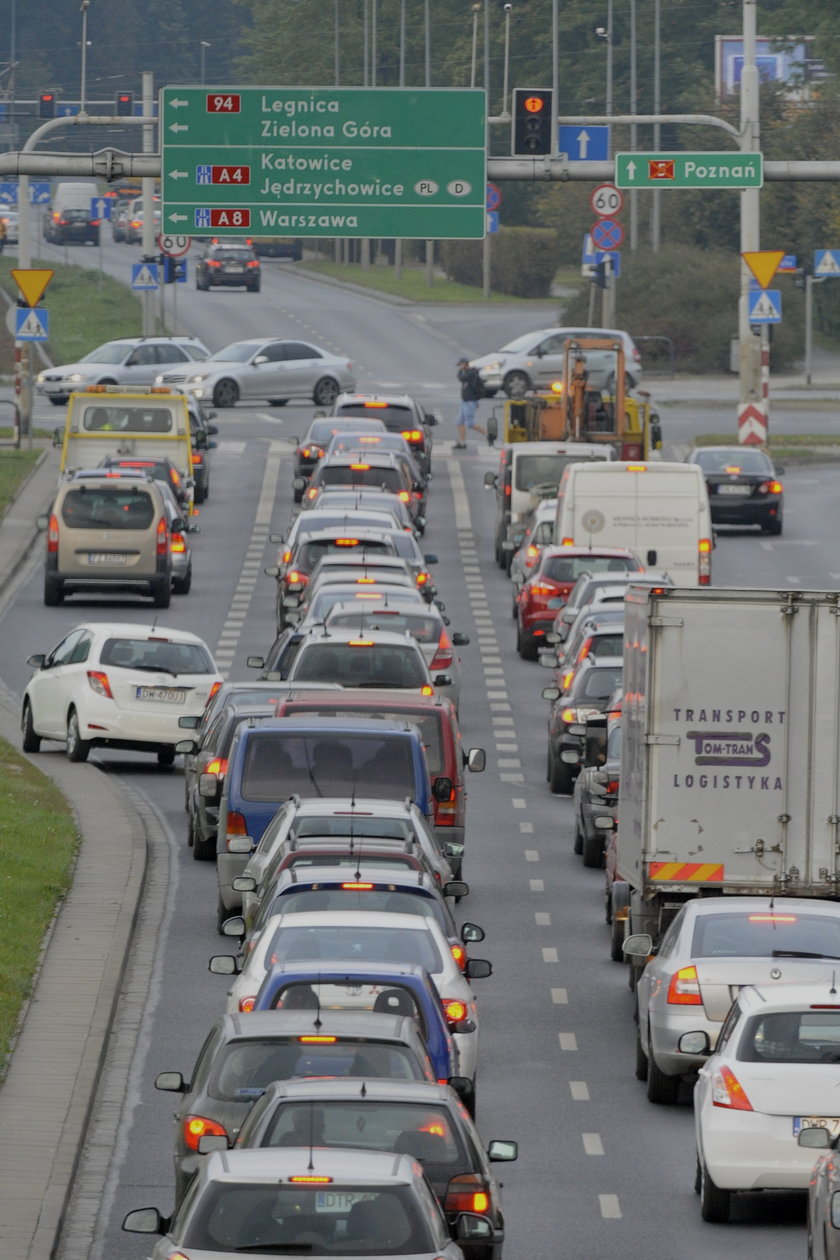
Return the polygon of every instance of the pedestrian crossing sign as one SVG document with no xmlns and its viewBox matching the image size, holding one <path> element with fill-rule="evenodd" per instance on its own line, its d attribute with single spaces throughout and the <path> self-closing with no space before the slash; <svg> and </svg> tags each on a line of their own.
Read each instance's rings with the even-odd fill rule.
<svg viewBox="0 0 840 1260">
<path fill-rule="evenodd" d="M 840 249 L 822 249 L 814 251 L 814 264 L 813 273 L 815 277 L 835 277 L 840 276 Z"/>
<path fill-rule="evenodd" d="M 132 265 L 132 275 L 131 284 L 133 290 L 153 290 L 158 289 L 158 263 L 140 263 Z"/>
<path fill-rule="evenodd" d="M 780 290 L 759 289 L 750 291 L 748 299 L 749 303 L 749 323 L 754 324 L 765 324 L 781 322 L 782 317 L 781 306 L 781 294 Z"/>
<path fill-rule="evenodd" d="M 16 340 L 41 341 L 48 340 L 48 311 L 43 308 L 16 308 L 16 317 L 15 336 Z"/>
</svg>

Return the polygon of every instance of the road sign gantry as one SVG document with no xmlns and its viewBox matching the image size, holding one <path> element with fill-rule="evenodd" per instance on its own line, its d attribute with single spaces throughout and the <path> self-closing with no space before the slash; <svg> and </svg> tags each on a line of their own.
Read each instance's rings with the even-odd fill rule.
<svg viewBox="0 0 840 1260">
<path fill-rule="evenodd" d="M 162 146 L 162 230 L 170 234 L 228 236 L 241 234 L 319 237 L 482 238 L 485 232 L 486 164 L 486 111 L 484 91 L 479 89 L 239 88 L 163 88 L 160 107 Z"/>
</svg>

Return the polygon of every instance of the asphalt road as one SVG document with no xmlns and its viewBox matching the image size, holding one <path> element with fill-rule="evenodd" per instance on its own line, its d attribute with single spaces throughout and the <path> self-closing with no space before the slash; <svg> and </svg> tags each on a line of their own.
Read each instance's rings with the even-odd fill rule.
<svg viewBox="0 0 840 1260">
<path fill-rule="evenodd" d="M 805 1251 L 803 1196 L 765 1194 L 738 1198 L 730 1227 L 704 1225 L 693 1190 L 694 1158 L 690 1092 L 678 1108 L 654 1108 L 633 1076 L 634 1030 L 626 970 L 609 961 L 601 876 L 572 856 L 571 803 L 550 795 L 545 779 L 545 672 L 515 656 L 508 582 L 492 561 L 492 497 L 481 485 L 496 456 L 483 446 L 453 457 L 442 438 L 454 436 L 454 360 L 461 349 L 477 353 L 535 324 L 533 312 L 401 308 L 307 281 L 282 264 L 268 264 L 262 295 L 183 293 L 178 305 L 189 327 L 214 346 L 244 334 L 306 335 L 326 346 L 339 345 L 358 362 L 360 388 L 408 388 L 441 414 L 425 548 L 440 554 L 437 581 L 453 627 L 472 635 L 463 651 L 464 685 L 461 720 L 466 744 L 488 748 L 488 772 L 471 780 L 465 874 L 473 891 L 460 909 L 488 930 L 480 953 L 494 961 L 495 975 L 476 986 L 482 1015 L 477 1122 L 484 1138 L 517 1137 L 521 1159 L 504 1170 L 508 1235 L 505 1260 L 593 1260 L 622 1255 L 627 1260 L 705 1260 L 710 1256 L 783 1260 Z M 207 958 L 224 947 L 214 930 L 215 876 L 212 866 L 194 862 L 185 842 L 182 778 L 138 755 L 101 752 L 94 760 L 152 802 L 160 817 L 160 833 L 111 1052 L 59 1260 L 140 1259 L 152 1249 L 142 1238 L 119 1233 L 127 1209 L 152 1203 L 171 1211 L 171 1099 L 152 1088 L 156 1072 L 169 1068 L 190 1073 L 196 1052 L 223 1003 L 226 982 L 207 971 Z M 304 427 L 313 408 L 291 404 L 282 412 L 242 406 L 221 414 L 210 499 L 202 508 L 191 595 L 174 599 L 164 621 L 202 633 L 212 650 L 223 643 L 230 676 L 245 677 L 244 656 L 267 648 L 273 634 L 273 583 L 260 572 L 275 548 L 252 537 L 260 503 L 270 507 L 272 529 L 285 526 L 292 508 L 287 436 Z M 788 472 L 785 536 L 771 540 L 746 533 L 721 535 L 712 563 L 718 584 L 839 586 L 840 563 L 836 558 L 836 469 L 808 468 Z M 27 681 L 26 654 L 53 646 L 67 629 L 87 617 L 134 620 L 138 604 L 75 599 L 47 611 L 41 601 L 41 569 L 35 564 L 0 619 L 0 679 L 18 695 Z M 108 266 L 127 268 L 136 255 L 126 247 L 105 248 Z M 42 408 L 44 421 L 60 414 L 56 408 Z M 47 744 L 44 761 L 63 752 Z"/>
</svg>

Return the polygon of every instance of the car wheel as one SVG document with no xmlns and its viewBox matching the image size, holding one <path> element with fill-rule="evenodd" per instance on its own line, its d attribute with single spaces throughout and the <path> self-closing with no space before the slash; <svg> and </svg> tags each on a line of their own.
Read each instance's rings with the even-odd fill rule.
<svg viewBox="0 0 840 1260">
<path fill-rule="evenodd" d="M 49 395 L 49 401 L 56 406 L 62 406 L 66 404 L 68 400 L 68 395 Z"/>
<path fill-rule="evenodd" d="M 648 1079 L 649 1061 L 647 1056 L 644 1051 L 641 1041 L 640 1031 L 637 1026 L 636 1034 L 634 1075 L 636 1079 L 643 1082 Z"/>
<path fill-rule="evenodd" d="M 330 406 L 335 400 L 339 392 L 339 387 L 337 382 L 333 378 L 325 377 L 319 380 L 316 384 L 313 391 L 313 400 L 316 405 L 321 406 Z"/>
<path fill-rule="evenodd" d="M 21 723 L 22 733 L 22 748 L 24 752 L 31 753 L 35 753 L 39 752 L 41 743 L 41 738 L 35 733 L 30 705 L 28 701 L 25 701 L 23 706 Z"/>
<path fill-rule="evenodd" d="M 721 1189 L 715 1185 L 704 1162 L 700 1163 L 700 1176 L 701 1216 L 703 1220 L 712 1223 L 725 1223 L 729 1221 L 732 1191 Z"/>
<path fill-rule="evenodd" d="M 466 1091 L 462 1100 L 472 1119 L 476 1120 L 477 1094 L 477 1086 L 475 1078 L 473 1078 L 470 1089 Z"/>
<path fill-rule="evenodd" d="M 213 404 L 219 408 L 234 407 L 239 399 L 240 393 L 236 382 L 229 378 L 224 378 L 216 384 L 213 393 Z"/>
<path fill-rule="evenodd" d="M 572 792 L 573 780 L 571 772 L 568 766 L 557 759 L 556 755 L 553 751 L 550 755 L 549 770 L 549 785 L 551 793 L 568 795 Z"/>
<path fill-rule="evenodd" d="M 171 580 L 168 576 L 163 578 L 156 580 L 153 590 L 153 606 L 157 608 L 168 608 L 171 603 Z"/>
<path fill-rule="evenodd" d="M 623 946 L 625 931 L 625 921 L 619 918 L 613 913 L 611 916 L 611 930 L 610 957 L 612 961 L 619 962 L 624 962 Z"/>
<path fill-rule="evenodd" d="M 177 594 L 188 594 L 191 588 L 192 578 L 192 569 L 190 564 L 185 578 L 173 580 L 173 591 Z"/>
<path fill-rule="evenodd" d="M 510 398 L 520 398 L 533 388 L 531 380 L 527 373 L 520 371 L 511 371 L 505 378 L 502 387 L 505 394 Z"/>
<path fill-rule="evenodd" d="M 260 286 L 259 282 L 258 284 L 249 286 L 249 291 L 253 293 L 260 293 Z"/>
<path fill-rule="evenodd" d="M 97 383 L 105 386 L 115 385 L 119 383 L 113 378 L 104 378 Z"/>
<path fill-rule="evenodd" d="M 536 643 L 523 633 L 522 627 L 517 625 L 516 647 L 518 653 L 523 660 L 527 660 L 534 661 L 538 659 L 538 648 Z"/>
<path fill-rule="evenodd" d="M 63 599 L 63 582 L 51 575 L 45 575 L 43 603 L 47 606 L 57 606 L 61 604 Z"/>
<path fill-rule="evenodd" d="M 66 743 L 66 752 L 68 759 L 72 762 L 83 762 L 87 760 L 91 747 L 91 743 L 80 738 L 78 718 L 75 709 L 70 709 L 67 720 Z"/>
<path fill-rule="evenodd" d="M 163 767 L 170 767 L 174 765 L 176 754 L 174 748 L 171 749 L 158 751 L 157 756 L 158 764 Z"/>
<path fill-rule="evenodd" d="M 216 921 L 216 927 L 218 935 L 223 935 L 223 926 L 227 919 L 231 916 L 233 912 L 228 910 L 225 906 L 220 895 L 217 900 Z"/>
<path fill-rule="evenodd" d="M 197 861 L 214 861 L 216 857 L 216 842 L 215 837 L 208 839 L 202 839 L 196 827 L 192 829 L 193 842 L 192 846 L 193 850 L 193 858 Z M 227 911 L 224 916 L 227 917 Z"/>
<path fill-rule="evenodd" d="M 584 833 L 582 848 L 582 858 L 584 866 L 590 868 L 601 868 L 603 865 L 603 860 L 604 854 L 603 843 L 600 833 L 593 836 Z"/>
<path fill-rule="evenodd" d="M 289 400 L 285 398 L 280 399 L 269 399 L 269 405 L 274 406 L 281 407 L 287 405 Z"/>
<path fill-rule="evenodd" d="M 584 838 L 579 826 L 575 823 L 575 828 L 573 844 L 573 853 L 577 855 L 582 854 L 583 850 Z"/>
<path fill-rule="evenodd" d="M 208 494 L 208 490 L 206 485 L 202 485 L 201 487 L 197 486 L 195 487 L 194 496 L 194 500 L 196 504 L 200 504 L 206 501 Z"/>
<path fill-rule="evenodd" d="M 667 1075 L 661 1071 L 656 1062 L 652 1051 L 648 1057 L 647 1092 L 647 1098 L 651 1103 L 659 1105 L 674 1105 L 678 1101 L 680 1081 L 679 1077 Z"/>
</svg>

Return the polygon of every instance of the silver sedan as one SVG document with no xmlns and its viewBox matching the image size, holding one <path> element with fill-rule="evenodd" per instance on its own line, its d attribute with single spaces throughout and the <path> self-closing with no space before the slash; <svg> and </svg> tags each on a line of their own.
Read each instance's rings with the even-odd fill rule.
<svg viewBox="0 0 840 1260">
<path fill-rule="evenodd" d="M 182 367 L 161 373 L 156 379 L 157 384 L 176 386 L 215 407 L 231 407 L 241 400 L 266 400 L 273 405 L 283 405 L 291 398 L 308 398 L 319 406 L 329 406 L 341 391 L 354 388 L 355 379 L 350 361 L 313 344 L 301 341 L 254 338 L 232 343 L 211 355 L 206 361 L 186 369 Z"/>
<path fill-rule="evenodd" d="M 691 1057 L 677 1049 L 682 1033 L 705 1029 L 713 1046 L 732 1003 L 744 986 L 816 982 L 836 971 L 840 957 L 840 905 L 827 900 L 728 896 L 689 900 L 666 929 L 653 958 L 654 944 L 647 934 L 632 935 L 624 941 L 624 955 L 637 966 L 645 966 L 637 981 L 637 1034 L 636 1077 L 647 1082 L 647 1099 L 660 1104 L 677 1102 L 681 1077 L 703 1065 L 707 1056 Z"/>
</svg>

